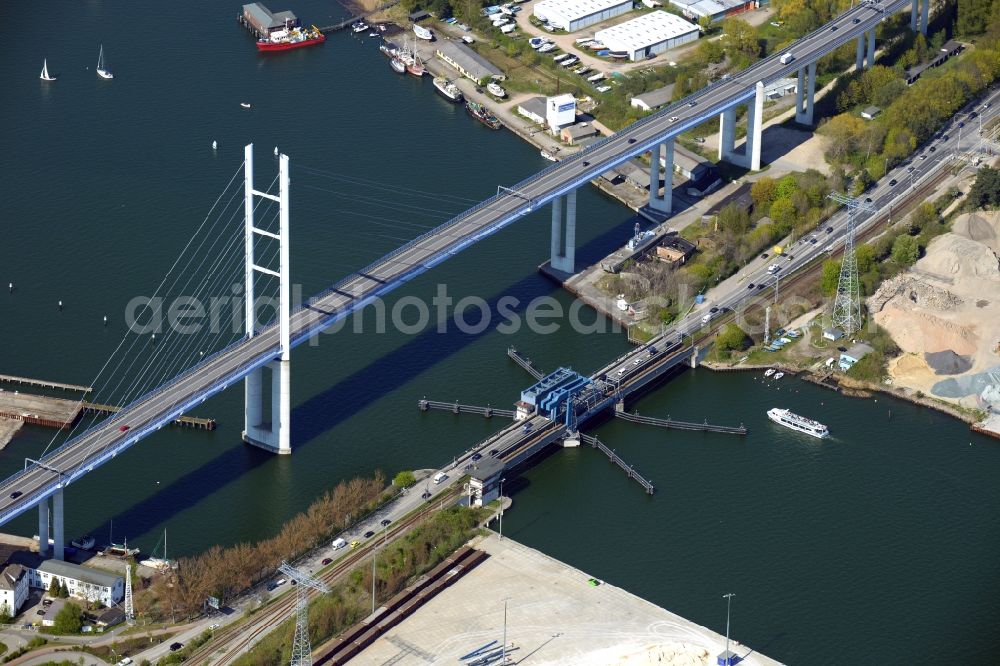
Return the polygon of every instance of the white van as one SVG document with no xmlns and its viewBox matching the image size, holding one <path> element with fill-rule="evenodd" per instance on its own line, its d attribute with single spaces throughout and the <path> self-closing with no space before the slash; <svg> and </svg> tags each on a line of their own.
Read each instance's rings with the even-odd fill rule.
<svg viewBox="0 0 1000 666">
<path fill-rule="evenodd" d="M 334 550 L 338 550 L 346 547 L 348 542 L 343 538 L 338 538 L 333 541 L 331 545 Z"/>
<path fill-rule="evenodd" d="M 433 479 L 434 484 L 439 484 L 446 480 L 449 477 L 445 473 L 440 472 L 434 476 Z"/>
<path fill-rule="evenodd" d="M 781 56 L 779 60 L 781 64 L 788 64 L 794 59 L 794 55 L 790 52 L 787 52 Z"/>
<path fill-rule="evenodd" d="M 701 319 L 702 324 L 708 324 L 711 320 L 711 314 L 709 313 L 710 314 L 705 314 Z"/>
</svg>

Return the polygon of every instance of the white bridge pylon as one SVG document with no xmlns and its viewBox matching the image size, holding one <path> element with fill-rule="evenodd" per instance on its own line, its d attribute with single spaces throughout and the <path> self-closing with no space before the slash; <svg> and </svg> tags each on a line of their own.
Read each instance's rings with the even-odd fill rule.
<svg viewBox="0 0 1000 666">
<path fill-rule="evenodd" d="M 266 366 L 271 369 L 271 419 L 269 423 L 263 422 L 264 368 L 258 368 L 245 378 L 245 422 L 243 436 L 244 442 L 280 454 L 290 454 L 290 298 L 289 259 L 289 157 L 283 153 L 279 158 L 279 192 L 278 196 L 253 189 L 253 143 L 245 146 L 245 241 L 246 247 L 245 270 L 245 330 L 248 339 L 256 334 L 256 320 L 254 278 L 257 273 L 277 278 L 279 282 L 279 312 L 280 357 Z M 254 226 L 254 196 L 268 199 L 279 203 L 279 232 L 274 233 Z M 279 243 L 279 267 L 277 271 L 256 264 L 254 256 L 255 235 L 275 240 Z"/>
</svg>

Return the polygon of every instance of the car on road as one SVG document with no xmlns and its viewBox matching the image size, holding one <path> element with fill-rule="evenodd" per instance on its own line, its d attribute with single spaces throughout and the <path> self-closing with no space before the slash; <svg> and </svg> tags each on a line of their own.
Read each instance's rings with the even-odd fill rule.
<svg viewBox="0 0 1000 666">
<path fill-rule="evenodd" d="M 219 628 L 220 628 L 221 625 L 219 623 L 215 623 L 211 625 L 210 624 L 209 630 L 213 631 Z"/>
<path fill-rule="evenodd" d="M 921 154 L 919 159 L 922 160 L 926 160 L 927 158 L 927 154 L 925 153 L 926 154 Z"/>
<path fill-rule="evenodd" d="M 628 141 L 629 144 L 634 144 L 636 141 L 636 139 L 634 138 L 629 138 Z"/>
<path fill-rule="evenodd" d="M 10 494 L 10 499 L 16 499 L 21 496 L 22 496 L 23 492 L 21 491 L 15 491 Z"/>
<path fill-rule="evenodd" d="M 697 101 L 691 101 L 688 103 L 688 107 L 692 107 L 696 106 Z"/>
<path fill-rule="evenodd" d="M 471 458 L 472 461 L 477 461 L 481 459 L 482 458 L 482 454 L 478 453 L 474 453 Z"/>
<path fill-rule="evenodd" d="M 714 306 L 710 308 L 710 312 L 713 313 L 715 313 L 719 311 L 719 308 Z"/>
<path fill-rule="evenodd" d="M 853 19 L 853 23 L 855 24 L 859 24 L 861 21 L 861 19 L 856 17 L 856 18 Z"/>
<path fill-rule="evenodd" d="M 133 662 L 133 660 L 129 657 L 124 657 L 124 658 L 117 662 L 117 666 L 130 666 Z"/>
<path fill-rule="evenodd" d="M 962 128 L 965 126 L 965 122 L 963 121 L 962 121 L 958 123 L 958 127 L 961 128 Z"/>
<path fill-rule="evenodd" d="M 388 526 L 392 521 L 390 521 L 392 520 L 387 518 L 380 521 L 380 525 L 384 527 Z"/>
<path fill-rule="evenodd" d="M 493 456 L 495 456 L 499 451 L 498 449 L 494 448 L 489 451 L 488 455 Z"/>
<path fill-rule="evenodd" d="M 760 256 L 761 259 L 767 259 L 769 255 L 767 254 L 769 253 L 762 253 Z"/>
<path fill-rule="evenodd" d="M 892 179 L 889 183 L 890 186 L 894 186 L 896 185 L 898 181 L 896 179 Z"/>
<path fill-rule="evenodd" d="M 831 26 L 831 30 L 829 31 L 833 32 L 837 31 L 838 27 L 836 25 L 832 25 L 834 26 Z"/>
<path fill-rule="evenodd" d="M 360 545 L 360 541 L 356 540 L 353 540 L 350 545 L 351 549 L 355 549 L 356 548 Z"/>
<path fill-rule="evenodd" d="M 794 256 L 790 254 L 786 254 L 785 256 L 784 254 L 785 259 L 790 262 L 793 261 L 794 257 Z"/>
<path fill-rule="evenodd" d="M 332 558 L 327 557 L 329 558 L 325 558 L 321 561 L 321 565 L 325 566 L 333 562 Z"/>
<path fill-rule="evenodd" d="M 171 652 L 175 652 L 183 648 L 183 643 L 179 642 L 173 642 L 169 647 L 169 648 Z"/>
<path fill-rule="evenodd" d="M 755 286 L 755 284 L 751 282 L 751 283 L 748 284 L 748 290 L 752 290 Z"/>
<path fill-rule="evenodd" d="M 44 616 L 46 612 L 45 610 L 41 609 L 40 609 L 36 611 L 36 614 L 40 616 Z"/>
<path fill-rule="evenodd" d="M 815 237 L 811 237 L 809 240 L 810 245 L 811 244 L 815 244 L 817 243 L 817 239 Z"/>
<path fill-rule="evenodd" d="M 421 496 L 421 499 L 427 500 L 431 497 L 431 493 L 429 491 L 425 491 Z"/>
<path fill-rule="evenodd" d="M 828 226 L 825 231 L 826 231 L 827 234 L 831 234 L 833 232 L 833 228 L 832 226 Z"/>
<path fill-rule="evenodd" d="M 864 203 L 872 203 L 872 201 L 871 197 L 866 197 L 864 201 L 866 202 Z"/>
<path fill-rule="evenodd" d="M 669 122 L 672 123 L 676 122 L 678 119 L 678 117 L 676 116 L 672 116 L 669 118 Z"/>
<path fill-rule="evenodd" d="M 637 359 L 633 362 L 633 366 L 639 366 L 641 361 L 639 360 L 641 359 Z"/>
<path fill-rule="evenodd" d="M 125 432 L 129 430 L 130 426 L 128 425 L 123 425 L 119 427 L 120 432 Z"/>
<path fill-rule="evenodd" d="M 837 350 L 841 352 L 846 352 L 848 351 L 846 347 L 840 346 L 836 348 L 838 349 Z"/>
<path fill-rule="evenodd" d="M 370 530 L 369 530 L 364 533 L 364 538 L 370 538 L 374 536 L 374 531 Z"/>
<path fill-rule="evenodd" d="M 949 139 L 949 135 L 947 134 L 942 135 L 942 141 L 948 141 Z"/>
<path fill-rule="evenodd" d="M 766 288 L 766 284 L 762 283 L 757 286 L 758 291 L 763 289 Z"/>
<path fill-rule="evenodd" d="M 907 167 L 907 171 L 908 173 L 912 173 L 915 169 L 915 167 L 911 165 Z"/>
<path fill-rule="evenodd" d="M 936 147 L 935 146 L 931 146 L 929 149 L 930 154 L 931 153 L 933 153 L 936 151 Z"/>
<path fill-rule="evenodd" d="M 974 111 L 970 113 L 968 117 L 970 119 L 974 119 L 978 117 L 978 113 Z"/>
</svg>

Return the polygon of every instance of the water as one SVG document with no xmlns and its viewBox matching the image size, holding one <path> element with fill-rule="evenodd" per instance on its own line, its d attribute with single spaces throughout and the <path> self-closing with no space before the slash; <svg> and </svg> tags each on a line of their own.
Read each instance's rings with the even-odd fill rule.
<svg viewBox="0 0 1000 666">
<path fill-rule="evenodd" d="M 454 199 L 406 196 L 395 187 L 477 200 L 546 166 L 536 150 L 506 132 L 490 132 L 434 94 L 429 82 L 393 74 L 371 40 L 336 34 L 323 46 L 271 57 L 258 56 L 235 18 L 240 3 L 150 5 L 111 1 L 51 7 L 1 6 L 4 52 L 0 72 L 8 103 L 0 106 L 4 184 L 0 280 L 18 285 L 14 295 L 0 294 L 0 365 L 5 372 L 87 384 L 120 340 L 125 304 L 153 289 L 242 160 L 242 144 L 255 141 L 259 181 L 273 177 L 275 144 L 293 158 L 292 271 L 308 295 L 462 208 Z M 851 662 L 982 661 L 992 646 L 983 638 L 997 621 L 992 554 L 998 544 L 998 447 L 948 417 L 893 401 L 853 401 L 793 380 L 766 390 L 749 375 L 717 375 L 699 369 L 638 402 L 641 413 L 748 425 L 747 438 L 658 431 L 612 421 L 594 432 L 656 483 L 659 494 L 649 497 L 591 448 L 557 452 L 523 475 L 504 528 L 518 539 L 718 631 L 724 630 L 723 592 L 734 591 L 734 636 L 785 661 Z M 628 347 L 619 335 L 579 335 L 564 329 L 553 335 L 342 333 L 293 352 L 293 456 L 277 458 L 241 444 L 242 391 L 229 389 L 195 411 L 219 420 L 215 433 L 164 430 L 78 482 L 68 491 L 67 533 L 123 536 L 148 550 L 168 528 L 172 556 L 268 535 L 322 491 L 353 475 L 439 465 L 500 426 L 500 421 L 417 412 L 419 397 L 508 406 L 530 379 L 503 355 L 508 344 L 521 348 L 544 370 L 566 365 L 588 372 Z M 554 295 L 566 306 L 570 300 L 534 271 L 548 249 L 548 213 L 542 210 L 394 293 L 431 298 L 440 282 L 453 298 Z M 622 207 L 590 189 L 579 192 L 581 264 L 591 263 L 627 238 L 631 226 Z M 830 424 L 834 439 L 821 443 L 769 425 L 763 411 L 779 404 Z M 9 474 L 45 448 L 52 431 L 28 427 L 0 455 L 0 473 Z M 289 6 L 308 23 L 324 24 L 342 15 L 333 4 L 309 0 Z M 115 81 L 101 82 L 92 71 L 102 41 Z M 362 188 L 306 172 L 305 166 L 380 184 Z M 34 534 L 33 515 L 3 527 L 13 533 Z M 37 80 L 43 56 L 60 80 L 47 86 Z"/>
</svg>

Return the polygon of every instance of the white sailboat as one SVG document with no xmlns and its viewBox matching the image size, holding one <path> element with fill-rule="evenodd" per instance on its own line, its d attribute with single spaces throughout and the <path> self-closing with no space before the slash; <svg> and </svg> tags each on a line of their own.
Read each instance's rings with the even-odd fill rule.
<svg viewBox="0 0 1000 666">
<path fill-rule="evenodd" d="M 161 558 L 155 556 L 157 547 L 154 547 L 153 554 L 152 556 L 139 562 L 140 565 L 149 567 L 159 571 L 166 571 L 172 568 L 173 564 L 167 557 L 166 529 L 164 531 L 162 540 L 163 548 L 163 557 Z"/>
<path fill-rule="evenodd" d="M 112 72 L 105 66 L 103 55 L 103 43 L 100 48 L 98 61 L 96 71 L 101 78 L 108 79 L 114 79 Z"/>
<path fill-rule="evenodd" d="M 46 81 L 55 81 L 58 77 L 51 76 L 47 69 L 47 59 L 43 59 L 43 68 L 40 75 L 40 79 Z"/>
</svg>

